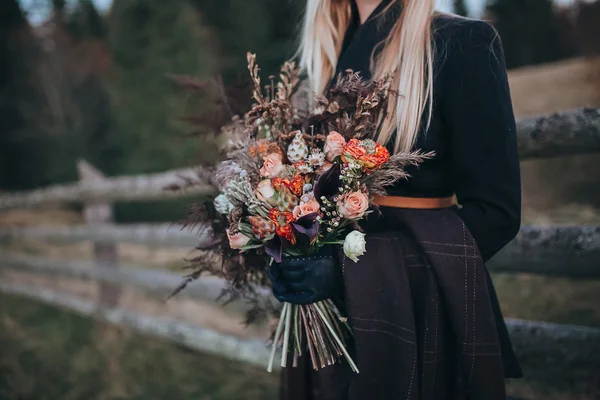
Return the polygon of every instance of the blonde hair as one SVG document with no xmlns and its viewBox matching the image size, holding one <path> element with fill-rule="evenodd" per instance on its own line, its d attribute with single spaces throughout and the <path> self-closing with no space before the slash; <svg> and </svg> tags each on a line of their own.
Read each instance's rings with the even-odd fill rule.
<svg viewBox="0 0 600 400">
<path fill-rule="evenodd" d="M 413 147 L 425 115 L 428 126 L 431 119 L 433 96 L 433 68 L 432 23 L 435 8 L 434 0 L 393 0 L 402 4 L 402 12 L 383 45 L 382 51 L 378 53 L 371 66 L 373 79 L 380 79 L 389 74 L 393 77 L 393 87 L 398 93 L 391 98 L 388 112 L 376 137 L 378 142 L 386 145 L 397 131 L 394 147 L 395 152 L 409 150 Z M 310 83 L 315 93 L 322 94 L 333 77 L 345 34 L 351 19 L 351 7 L 350 0 L 308 0 L 303 29 L 300 51 L 300 65 L 306 72 Z"/>
</svg>

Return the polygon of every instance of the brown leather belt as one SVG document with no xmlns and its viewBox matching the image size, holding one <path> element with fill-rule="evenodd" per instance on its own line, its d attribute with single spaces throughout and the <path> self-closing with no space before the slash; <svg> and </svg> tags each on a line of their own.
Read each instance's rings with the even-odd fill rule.
<svg viewBox="0 0 600 400">
<path fill-rule="evenodd" d="M 374 196 L 374 202 L 377 206 L 398 208 L 421 209 L 439 209 L 451 207 L 457 205 L 455 196 L 442 198 L 417 198 L 397 196 Z"/>
</svg>

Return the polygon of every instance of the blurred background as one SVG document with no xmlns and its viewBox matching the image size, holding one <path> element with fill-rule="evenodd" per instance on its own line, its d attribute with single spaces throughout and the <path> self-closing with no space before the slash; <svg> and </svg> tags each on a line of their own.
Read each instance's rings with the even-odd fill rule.
<svg viewBox="0 0 600 400">
<path fill-rule="evenodd" d="M 217 305 L 219 281 L 193 284 L 190 291 L 164 303 L 164 296 L 174 289 L 198 239 L 198 232 L 182 231 L 172 224 L 186 215 L 188 206 L 212 190 L 187 168 L 216 161 L 220 137 L 210 133 L 198 137 L 180 117 L 198 112 L 208 100 L 179 91 L 166 74 L 190 75 L 202 79 L 218 77 L 227 85 L 247 75 L 245 52 L 257 52 L 263 78 L 277 71 L 282 62 L 294 56 L 304 0 L 1 0 L 0 5 L 0 399 L 276 399 L 278 375 L 263 372 L 263 342 L 269 327 L 265 324 L 243 328 L 243 304 Z M 511 395 L 521 399 L 600 399 L 600 68 L 600 1 L 502 0 L 439 1 L 439 10 L 490 20 L 498 30 L 504 44 L 515 111 L 522 130 L 534 139 L 551 132 L 552 150 L 531 150 L 522 160 L 525 230 L 510 249 L 490 264 L 506 317 L 537 322 L 514 325 L 516 346 L 522 350 L 527 379 L 509 384 Z M 161 189 L 178 181 L 191 182 L 189 191 L 170 195 Z M 234 355 L 249 350 L 243 361 Z"/>
</svg>

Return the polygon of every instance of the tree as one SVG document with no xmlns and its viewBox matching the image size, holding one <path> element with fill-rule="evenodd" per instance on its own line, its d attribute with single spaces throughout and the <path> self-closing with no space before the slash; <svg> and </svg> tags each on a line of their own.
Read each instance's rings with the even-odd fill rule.
<svg viewBox="0 0 600 400">
<path fill-rule="evenodd" d="M 214 157 L 214 147 L 204 146 L 200 150 L 197 139 L 175 134 L 182 128 L 175 122 L 177 117 L 186 114 L 186 107 L 198 105 L 189 102 L 182 94 L 174 90 L 172 83 L 165 74 L 185 74 L 202 77 L 208 76 L 213 70 L 214 59 L 210 53 L 208 31 L 201 25 L 198 13 L 186 1 L 168 2 L 161 0 L 114 0 L 109 19 L 109 39 L 114 60 L 115 72 L 111 85 L 114 95 L 114 140 L 120 154 L 114 154 L 110 165 L 106 166 L 105 171 L 115 173 L 153 172 L 197 163 L 201 152 L 207 157 Z"/>
<path fill-rule="evenodd" d="M 271 74 L 276 73 L 283 62 L 292 58 L 296 51 L 298 44 L 298 28 L 300 24 L 304 5 L 302 1 L 263 0 L 259 1 L 235 0 L 191 0 L 201 15 L 203 23 L 207 25 L 213 33 L 215 45 L 215 50 L 219 57 L 217 66 L 224 76 L 226 83 L 238 77 L 247 75 L 245 54 L 249 51 L 256 53 L 264 78 Z"/>
<path fill-rule="evenodd" d="M 503 41 L 506 57 L 506 61 L 509 68 L 555 61 L 562 56 L 559 49 L 557 21 L 554 12 L 552 0 L 495 0 L 486 8 Z"/>
<path fill-rule="evenodd" d="M 458 15 L 464 16 L 468 16 L 469 13 L 467 7 L 465 3 L 465 0 L 453 0 L 453 5 L 454 13 Z"/>
<path fill-rule="evenodd" d="M 16 61 L 19 57 L 17 44 L 28 29 L 28 24 L 17 0 L 0 1 L 0 127 L 0 183 L 0 188 L 13 188 L 18 182 L 16 170 L 19 150 L 15 138 L 23 124 L 23 120 L 14 101 L 16 92 L 15 81 L 18 77 L 19 71 Z"/>
</svg>

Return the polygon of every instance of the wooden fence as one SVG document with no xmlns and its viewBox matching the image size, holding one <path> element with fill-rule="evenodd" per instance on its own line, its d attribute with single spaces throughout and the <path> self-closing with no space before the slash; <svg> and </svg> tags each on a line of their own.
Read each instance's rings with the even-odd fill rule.
<svg viewBox="0 0 600 400">
<path fill-rule="evenodd" d="M 187 169 L 142 176 L 107 178 L 82 161 L 79 166 L 81 181 L 73 184 L 52 186 L 28 192 L 0 195 L 0 211 L 23 207 L 34 207 L 52 203 L 80 202 L 85 204 L 84 213 L 86 224 L 78 226 L 32 226 L 0 229 L 0 244 L 22 239 L 68 242 L 84 241 L 93 243 L 95 260 L 86 262 L 73 260 L 66 262 L 12 253 L 0 253 L 0 274 L 13 271 L 44 276 L 71 278 L 96 282 L 101 286 L 100 298 L 94 302 L 60 292 L 4 280 L 0 281 L 0 291 L 26 296 L 60 306 L 116 324 L 168 339 L 199 350 L 264 366 L 268 348 L 263 341 L 238 338 L 171 319 L 142 315 L 119 307 L 119 287 L 134 286 L 163 297 L 174 289 L 180 281 L 180 275 L 169 272 L 122 266 L 118 256 L 118 243 L 142 244 L 157 247 L 175 246 L 191 248 L 211 238 L 208 230 L 182 231 L 175 225 L 136 225 L 126 226 L 113 224 L 110 202 L 170 198 L 176 196 L 199 196 L 214 193 L 210 170 Z M 488 263 L 488 267 L 496 271 L 521 272 L 579 278 L 600 278 L 600 226 L 523 226 L 517 238 Z M 527 371 L 542 374 L 553 374 L 568 369 L 592 371 L 600 364 L 600 329 L 552 324 L 532 321 L 506 320 L 518 354 Z M 600 109 L 581 109 L 518 122 L 519 151 L 522 158 L 548 157 L 600 152 Z M 207 277 L 191 285 L 181 294 L 197 301 L 215 301 L 224 283 L 215 277 Z M 164 189 L 185 181 L 188 187 L 185 191 L 170 191 Z M 235 303 L 232 308 L 240 312 L 246 309 L 245 303 Z M 264 297 L 270 297 L 269 291 L 263 290 Z"/>
</svg>

